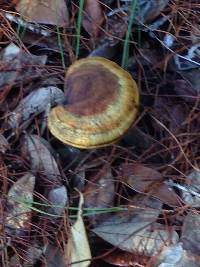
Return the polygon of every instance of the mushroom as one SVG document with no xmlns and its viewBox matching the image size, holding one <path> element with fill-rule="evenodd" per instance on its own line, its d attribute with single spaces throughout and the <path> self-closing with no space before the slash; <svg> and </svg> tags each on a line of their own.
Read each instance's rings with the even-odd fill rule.
<svg viewBox="0 0 200 267">
<path fill-rule="evenodd" d="M 65 83 L 65 99 L 62 105 L 59 105 L 52 109 L 48 117 L 48 126 L 52 134 L 58 139 L 64 143 L 79 148 L 88 149 L 102 147 L 115 142 L 130 128 L 134 121 L 138 110 L 139 98 L 139 91 L 137 86 L 130 74 L 115 63 L 107 59 L 99 57 L 90 57 L 78 60 L 69 67 L 66 74 Z"/>
</svg>

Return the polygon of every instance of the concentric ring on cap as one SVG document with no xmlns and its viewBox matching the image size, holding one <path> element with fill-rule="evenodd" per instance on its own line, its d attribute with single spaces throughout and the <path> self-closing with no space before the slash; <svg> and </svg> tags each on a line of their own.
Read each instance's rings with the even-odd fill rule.
<svg viewBox="0 0 200 267">
<path fill-rule="evenodd" d="M 80 148 L 95 148 L 105 146 L 114 142 L 120 138 L 130 127 L 134 121 L 138 110 L 139 98 L 139 92 L 136 84 L 131 75 L 115 63 L 104 58 L 98 57 L 89 57 L 77 61 L 68 68 L 65 80 L 65 100 L 63 105 L 60 105 L 52 109 L 48 118 L 48 126 L 52 134 L 62 142 Z"/>
</svg>

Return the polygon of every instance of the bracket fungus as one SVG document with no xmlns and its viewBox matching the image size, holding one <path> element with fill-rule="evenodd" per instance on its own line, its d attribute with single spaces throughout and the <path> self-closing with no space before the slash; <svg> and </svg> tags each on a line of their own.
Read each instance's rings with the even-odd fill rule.
<svg viewBox="0 0 200 267">
<path fill-rule="evenodd" d="M 48 119 L 48 126 L 52 134 L 58 139 L 64 143 L 79 148 L 88 149 L 102 147 L 115 142 L 130 128 L 134 121 L 138 110 L 139 98 L 139 91 L 137 86 L 130 74 L 115 63 L 107 59 L 99 57 L 90 57 L 78 60 L 69 67 L 66 74 L 65 83 L 65 99 L 62 105 L 58 105 L 51 110 Z"/>
</svg>

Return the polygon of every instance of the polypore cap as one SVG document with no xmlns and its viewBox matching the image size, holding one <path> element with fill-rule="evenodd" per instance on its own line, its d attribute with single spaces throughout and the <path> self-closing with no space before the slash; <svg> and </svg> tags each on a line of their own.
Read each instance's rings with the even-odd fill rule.
<svg viewBox="0 0 200 267">
<path fill-rule="evenodd" d="M 80 148 L 95 148 L 105 146 L 114 142 L 120 138 L 129 128 L 135 119 L 137 113 L 139 101 L 139 92 L 136 84 L 130 74 L 113 62 L 107 59 L 99 57 L 89 57 L 77 61 L 68 68 L 65 80 L 65 97 L 64 104 L 56 107 L 51 110 L 48 119 L 48 125 L 52 134 L 64 143 Z"/>
</svg>

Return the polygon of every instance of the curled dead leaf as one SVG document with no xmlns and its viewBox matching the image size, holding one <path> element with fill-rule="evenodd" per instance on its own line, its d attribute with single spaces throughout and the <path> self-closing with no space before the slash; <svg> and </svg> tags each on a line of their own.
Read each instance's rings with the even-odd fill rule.
<svg viewBox="0 0 200 267">
<path fill-rule="evenodd" d="M 128 252 L 141 254 L 146 256 L 150 256 L 154 255 L 160 251 L 164 247 L 170 244 L 176 244 L 179 238 L 176 231 L 169 232 L 168 230 L 163 229 L 161 225 L 157 224 L 155 229 L 152 228 L 153 223 L 156 221 L 158 214 L 156 210 L 147 210 L 140 209 L 127 213 L 128 212 L 119 213 L 98 224 L 93 230 L 97 235 L 114 246 Z"/>
<path fill-rule="evenodd" d="M 80 192 L 80 195 L 79 208 L 76 222 L 72 225 L 71 230 L 70 236 L 68 242 L 66 250 L 66 258 L 70 265 L 74 263 L 76 263 L 77 267 L 86 267 L 90 265 L 90 259 L 92 258 L 89 245 L 84 223 L 82 217 L 82 209 L 83 203 L 84 201 L 83 196 Z"/>
<path fill-rule="evenodd" d="M 61 26 L 65 26 L 69 23 L 69 19 L 68 10 L 66 4 L 64 0 L 33 0 L 35 1 L 29 0 L 20 0 L 16 7 L 17 10 L 23 18 L 29 22 L 48 24 Z"/>
<path fill-rule="evenodd" d="M 138 163 L 134 163 L 136 164 L 126 164 L 122 165 L 122 176 L 124 181 L 129 185 L 136 191 L 159 199 L 160 200 L 164 203 L 170 206 L 175 207 L 181 206 L 183 203 L 180 198 L 175 192 L 172 188 L 171 188 L 165 183 L 161 174 L 157 171 L 151 168 L 150 168 Z"/>
<path fill-rule="evenodd" d="M 54 86 L 50 86 L 48 87 L 42 87 L 35 90 L 29 94 L 29 95 L 22 99 L 16 108 L 11 114 L 8 120 L 8 123 L 11 128 L 17 128 L 23 123 L 29 120 L 32 115 L 32 119 L 40 113 L 45 111 L 53 105 L 57 104 L 61 102 L 63 98 L 63 92 L 58 88 Z"/>
<path fill-rule="evenodd" d="M 30 161 L 32 171 L 36 173 L 36 172 L 41 174 L 46 177 L 51 181 L 57 182 L 55 183 L 59 185 L 60 185 L 61 175 L 56 162 L 54 158 L 51 154 L 48 148 L 44 145 L 45 141 L 40 137 L 36 135 L 25 135 L 23 139 L 22 148 L 22 155 Z"/>
<path fill-rule="evenodd" d="M 98 36 L 100 30 L 100 26 L 101 26 L 104 20 L 103 13 L 101 7 L 101 6 L 98 0 L 86 0 L 85 3 L 85 7 L 83 21 L 83 26 L 84 28 L 91 36 L 96 37 Z"/>
<path fill-rule="evenodd" d="M 31 210 L 31 208 L 33 200 L 33 194 L 35 183 L 35 177 L 31 173 L 27 173 L 21 178 L 13 184 L 8 193 L 8 197 L 7 202 L 8 209 L 6 219 L 6 223 L 5 223 L 7 231 L 13 233 L 13 231 L 18 234 L 30 228 Z"/>
</svg>

